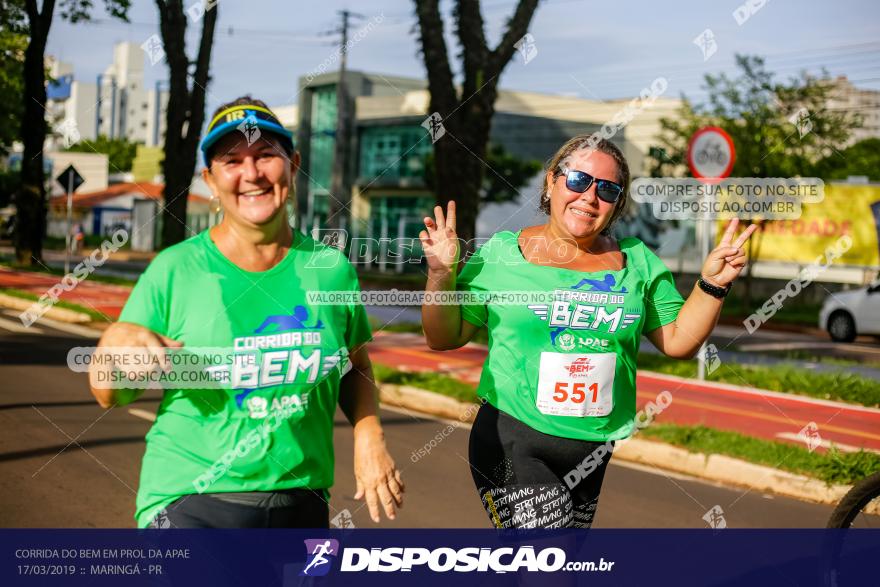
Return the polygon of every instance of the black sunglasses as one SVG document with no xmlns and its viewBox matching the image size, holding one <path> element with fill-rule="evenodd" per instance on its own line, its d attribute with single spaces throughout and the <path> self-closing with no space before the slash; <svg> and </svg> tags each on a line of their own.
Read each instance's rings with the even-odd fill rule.
<svg viewBox="0 0 880 587">
<path fill-rule="evenodd" d="M 561 175 L 565 175 L 566 179 L 566 187 L 570 190 L 578 193 L 582 193 L 589 189 L 594 182 L 596 183 L 596 193 L 599 199 L 609 203 L 615 203 L 623 193 L 624 189 L 620 184 L 608 180 L 598 179 L 583 171 L 561 168 Z"/>
</svg>

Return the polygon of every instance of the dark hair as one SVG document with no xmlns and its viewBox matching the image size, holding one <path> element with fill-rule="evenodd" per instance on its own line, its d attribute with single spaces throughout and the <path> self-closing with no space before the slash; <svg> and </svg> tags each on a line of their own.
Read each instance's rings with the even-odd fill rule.
<svg viewBox="0 0 880 587">
<path fill-rule="evenodd" d="M 253 98 L 248 94 L 235 99 L 235 100 L 225 103 L 216 108 L 208 122 L 209 128 L 213 121 L 219 114 L 228 109 L 236 106 L 247 105 L 252 105 L 261 107 L 271 111 L 269 107 L 264 101 Z M 214 152 L 214 145 L 207 150 L 207 158 L 209 161 L 213 158 Z M 292 152 L 289 152 L 283 141 L 280 141 L 282 147 L 287 153 L 288 157 L 292 156 Z M 273 117 L 277 118 L 273 111 Z"/>
<path fill-rule="evenodd" d="M 582 134 L 572 138 L 562 145 L 554 155 L 548 161 L 545 168 L 544 180 L 542 184 L 538 209 L 545 214 L 550 214 L 550 197 L 548 191 L 546 179 L 546 173 L 552 171 L 554 180 L 562 174 L 563 161 L 577 151 L 583 149 L 590 149 L 604 153 L 612 157 L 617 164 L 617 182 L 623 186 L 624 190 L 616 205 L 608 224 L 602 229 L 601 234 L 608 235 L 613 226 L 625 209 L 629 199 L 630 170 L 627 162 L 619 147 L 607 139 L 594 137 L 593 135 Z"/>
</svg>

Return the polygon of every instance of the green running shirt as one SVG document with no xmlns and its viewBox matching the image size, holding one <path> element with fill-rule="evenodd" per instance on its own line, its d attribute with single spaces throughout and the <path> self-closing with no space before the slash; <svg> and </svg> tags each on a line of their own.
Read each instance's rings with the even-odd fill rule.
<svg viewBox="0 0 880 587">
<path fill-rule="evenodd" d="M 635 237 L 618 241 L 625 260 L 623 270 L 585 272 L 528 263 L 517 245 L 519 232 L 503 231 L 495 234 L 467 260 L 458 277 L 456 289 L 485 295 L 506 292 L 532 292 L 548 294 L 546 300 L 500 303 L 490 298 L 485 305 L 462 305 L 462 318 L 478 326 L 487 325 L 489 351 L 477 391 L 480 397 L 540 432 L 560 437 L 593 441 L 617 440 L 631 435 L 636 411 L 636 359 L 642 334 L 675 321 L 684 300 L 675 287 L 672 275 L 659 258 Z"/>
<path fill-rule="evenodd" d="M 348 350 L 372 339 L 364 308 L 351 300 L 335 305 L 310 304 L 308 292 L 359 291 L 356 273 L 344 255 L 295 231 L 293 244 L 284 259 L 266 272 L 249 272 L 238 267 L 222 255 L 206 231 L 161 252 L 140 277 L 118 320 L 134 323 L 184 343 L 184 350 L 209 347 L 227 350 L 220 367 L 229 377 L 223 382 L 206 384 L 207 389 L 165 389 L 155 422 L 147 435 L 135 515 L 139 527 L 144 528 L 167 505 L 186 494 L 229 492 L 268 491 L 302 487 L 324 491 L 333 485 L 334 467 L 332 432 L 341 376 L 349 369 Z"/>
</svg>

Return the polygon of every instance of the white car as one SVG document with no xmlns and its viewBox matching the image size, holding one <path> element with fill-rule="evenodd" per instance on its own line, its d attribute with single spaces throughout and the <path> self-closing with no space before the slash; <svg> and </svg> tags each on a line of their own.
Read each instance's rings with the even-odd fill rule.
<svg viewBox="0 0 880 587">
<path fill-rule="evenodd" d="M 870 285 L 857 289 L 838 292 L 828 296 L 823 304 L 819 314 L 819 327 L 827 330 L 834 341 L 843 342 L 852 342 L 857 335 L 867 334 L 872 335 L 880 335 L 880 280 Z"/>
</svg>

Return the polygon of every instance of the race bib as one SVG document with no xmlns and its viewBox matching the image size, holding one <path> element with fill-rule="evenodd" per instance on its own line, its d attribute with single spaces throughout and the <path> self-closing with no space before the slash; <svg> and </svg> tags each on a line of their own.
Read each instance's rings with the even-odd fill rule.
<svg viewBox="0 0 880 587">
<path fill-rule="evenodd" d="M 541 352 L 536 404 L 540 412 L 546 415 L 584 417 L 607 416 L 613 409 L 613 386 L 617 355 L 613 353 L 596 353 L 586 354 Z"/>
</svg>

